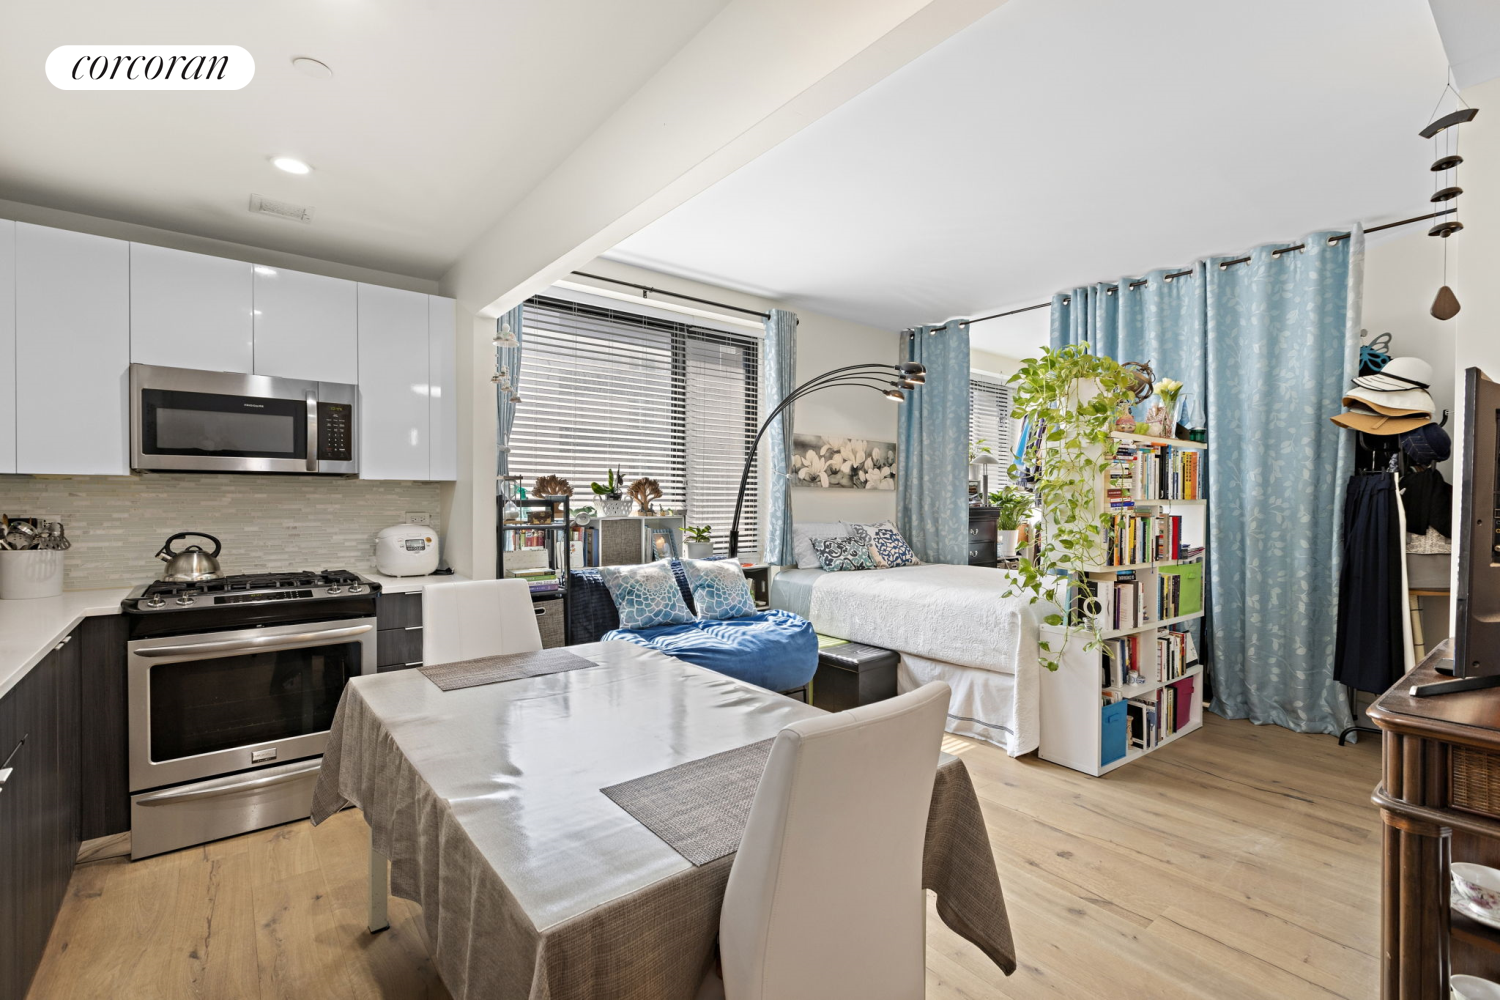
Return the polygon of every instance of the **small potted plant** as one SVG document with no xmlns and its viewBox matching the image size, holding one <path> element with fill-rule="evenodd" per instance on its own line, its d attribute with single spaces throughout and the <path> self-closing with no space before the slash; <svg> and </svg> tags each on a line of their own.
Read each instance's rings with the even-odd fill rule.
<svg viewBox="0 0 1500 1000">
<path fill-rule="evenodd" d="M 1002 559 L 1014 558 L 1017 553 L 1017 540 L 1020 526 L 1029 517 L 1034 505 L 1033 495 L 1018 487 L 1008 486 L 989 494 L 989 504 L 997 510 L 997 556 Z"/>
<path fill-rule="evenodd" d="M 687 526 L 683 529 L 689 540 L 685 541 L 686 556 L 691 559 L 704 559 L 713 556 L 712 526 Z"/>
<path fill-rule="evenodd" d="M 628 516 L 631 512 L 633 501 L 623 496 L 623 475 L 610 468 L 606 483 L 592 482 L 591 488 L 598 501 L 602 516 L 607 517 L 619 517 Z"/>
</svg>

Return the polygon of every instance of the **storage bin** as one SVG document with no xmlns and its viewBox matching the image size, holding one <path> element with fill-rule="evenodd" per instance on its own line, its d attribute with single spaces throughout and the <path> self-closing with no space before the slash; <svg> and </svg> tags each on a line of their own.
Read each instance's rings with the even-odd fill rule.
<svg viewBox="0 0 1500 1000">
<path fill-rule="evenodd" d="M 32 599 L 59 596 L 63 588 L 63 551 L 55 549 L 35 549 L 20 551 L 0 550 L 0 600 Z"/>
<path fill-rule="evenodd" d="M 558 648 L 566 645 L 564 602 L 558 597 L 533 600 L 533 606 L 544 648 Z"/>
<path fill-rule="evenodd" d="M 1127 702 L 1122 700 L 1117 702 L 1103 706 L 1101 714 L 1101 767 L 1126 756 L 1128 741 Z"/>
</svg>

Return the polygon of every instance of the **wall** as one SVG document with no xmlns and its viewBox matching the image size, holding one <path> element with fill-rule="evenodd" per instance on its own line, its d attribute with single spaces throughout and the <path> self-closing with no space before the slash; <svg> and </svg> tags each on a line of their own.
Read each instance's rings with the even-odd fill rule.
<svg viewBox="0 0 1500 1000">
<path fill-rule="evenodd" d="M 163 564 L 152 557 L 171 533 L 199 529 L 219 538 L 224 547 L 220 560 L 226 573 L 332 569 L 373 572 L 373 537 L 380 529 L 406 520 L 406 512 L 427 512 L 440 530 L 440 490 L 437 482 L 369 481 L 331 477 L 172 473 L 114 477 L 0 476 L 0 510 L 9 515 L 38 516 L 63 522 L 73 547 L 65 554 L 65 590 L 131 586 L 157 579 Z"/>
</svg>

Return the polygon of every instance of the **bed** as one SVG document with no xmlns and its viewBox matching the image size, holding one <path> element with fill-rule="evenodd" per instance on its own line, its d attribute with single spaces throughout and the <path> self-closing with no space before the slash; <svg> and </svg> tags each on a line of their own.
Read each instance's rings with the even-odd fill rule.
<svg viewBox="0 0 1500 1000">
<path fill-rule="evenodd" d="M 976 566 L 931 564 L 896 568 L 829 573 L 821 570 L 788 568 L 775 575 L 771 587 L 771 605 L 809 619 L 818 633 L 893 650 L 899 654 L 898 689 L 904 692 L 936 679 L 948 683 L 953 691 L 946 728 L 949 732 L 983 739 L 1017 757 L 1038 747 L 1039 735 L 1037 622 L 1026 597 L 1003 597 L 1011 582 L 1008 571 Z"/>
</svg>

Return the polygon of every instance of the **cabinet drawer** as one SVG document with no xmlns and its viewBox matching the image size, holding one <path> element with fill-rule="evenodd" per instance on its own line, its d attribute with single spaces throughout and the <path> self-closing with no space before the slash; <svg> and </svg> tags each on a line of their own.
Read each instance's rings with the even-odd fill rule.
<svg viewBox="0 0 1500 1000">
<path fill-rule="evenodd" d="M 969 545 L 969 565 L 995 565 L 998 560 L 997 544 L 993 541 L 971 541 Z"/>
<path fill-rule="evenodd" d="M 377 666 L 380 670 L 403 667 L 422 661 L 423 643 L 423 631 L 421 626 L 409 626 L 405 628 L 381 630 L 377 632 Z"/>
<path fill-rule="evenodd" d="M 416 591 L 409 593 L 382 593 L 377 604 L 377 626 L 380 631 L 422 625 L 422 592 Z"/>
<path fill-rule="evenodd" d="M 980 521 L 971 521 L 969 525 L 969 538 L 971 542 L 980 541 L 995 541 L 997 537 L 997 523 L 993 518 Z"/>
</svg>

